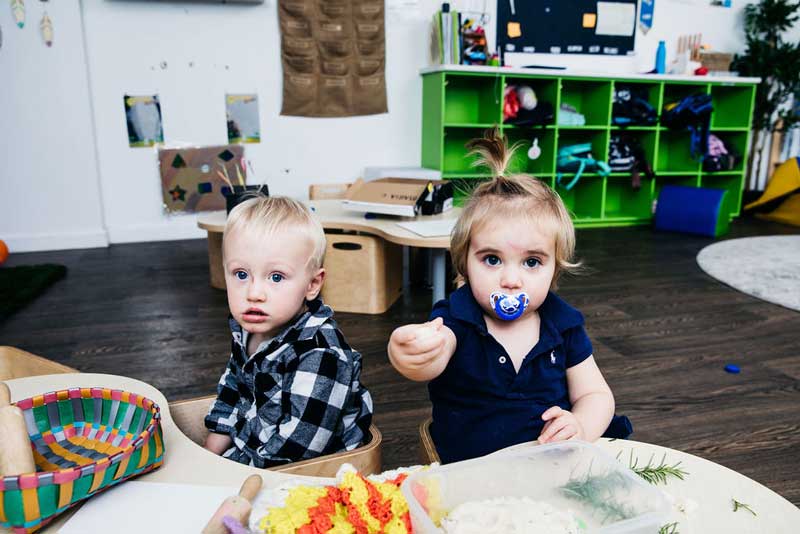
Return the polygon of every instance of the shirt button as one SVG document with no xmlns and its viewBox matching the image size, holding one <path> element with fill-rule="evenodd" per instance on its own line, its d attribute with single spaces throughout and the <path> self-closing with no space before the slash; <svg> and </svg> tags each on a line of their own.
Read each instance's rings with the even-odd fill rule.
<svg viewBox="0 0 800 534">
<path fill-rule="evenodd" d="M 500 364 L 504 364 L 506 361 L 506 357 L 502 355 L 501 355 L 498 360 Z"/>
</svg>

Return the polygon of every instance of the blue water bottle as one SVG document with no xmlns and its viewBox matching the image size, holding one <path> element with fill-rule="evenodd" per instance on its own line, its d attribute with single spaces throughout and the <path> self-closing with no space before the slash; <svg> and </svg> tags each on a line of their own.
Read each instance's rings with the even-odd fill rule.
<svg viewBox="0 0 800 534">
<path fill-rule="evenodd" d="M 666 50 L 665 41 L 661 40 L 659 42 L 656 54 L 656 63 L 655 67 L 656 73 L 660 74 L 664 74 L 666 71 Z"/>
</svg>

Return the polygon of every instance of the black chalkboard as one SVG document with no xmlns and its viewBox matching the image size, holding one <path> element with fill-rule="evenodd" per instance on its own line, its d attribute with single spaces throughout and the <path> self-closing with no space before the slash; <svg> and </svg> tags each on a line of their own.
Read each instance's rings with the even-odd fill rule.
<svg viewBox="0 0 800 534">
<path fill-rule="evenodd" d="M 596 27 L 584 28 L 584 14 L 598 14 L 597 1 L 583 0 L 498 0 L 497 33 L 498 50 L 502 53 L 519 52 L 606 55 L 631 55 L 634 49 L 636 17 L 634 21 L 634 29 L 629 36 L 607 35 L 596 35 Z M 521 35 L 517 37 L 509 37 L 508 23 L 518 23 Z M 623 4 L 633 4 L 635 14 L 637 0 L 617 0 Z M 511 15 L 513 3 L 515 14 Z"/>
</svg>

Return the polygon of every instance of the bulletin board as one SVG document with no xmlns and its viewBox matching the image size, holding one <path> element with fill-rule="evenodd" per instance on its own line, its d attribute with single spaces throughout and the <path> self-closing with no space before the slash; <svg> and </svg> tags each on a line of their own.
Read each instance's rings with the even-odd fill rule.
<svg viewBox="0 0 800 534">
<path fill-rule="evenodd" d="M 615 55 L 631 55 L 634 49 L 637 17 L 637 0 L 623 0 L 604 2 L 585 0 L 498 0 L 497 33 L 498 49 L 504 52 Z"/>
</svg>

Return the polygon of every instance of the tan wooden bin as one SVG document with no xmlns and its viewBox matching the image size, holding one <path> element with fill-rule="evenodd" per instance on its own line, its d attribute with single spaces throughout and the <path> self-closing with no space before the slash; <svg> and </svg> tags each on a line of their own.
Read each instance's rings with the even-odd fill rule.
<svg viewBox="0 0 800 534">
<path fill-rule="evenodd" d="M 325 261 L 326 277 L 322 291 L 323 301 L 335 311 L 371 314 L 383 313 L 395 302 L 402 293 L 402 247 L 375 236 L 360 234 L 344 234 L 326 233 L 327 245 Z"/>
<path fill-rule="evenodd" d="M 326 477 L 334 477 L 340 466 L 344 463 L 350 463 L 358 469 L 364 475 L 382 472 L 382 463 L 381 450 L 382 436 L 376 425 L 371 425 L 370 430 L 370 438 L 368 442 L 353 450 L 322 456 L 318 458 L 297 462 L 284 466 L 269 468 L 272 470 L 299 475 Z M 190 439 L 201 446 L 209 432 L 204 425 L 204 418 L 215 396 L 211 396 L 173 402 L 169 404 L 170 413 L 177 427 Z"/>
</svg>

